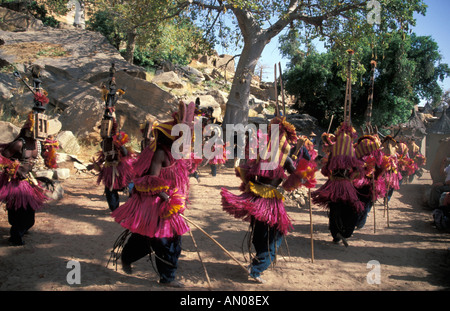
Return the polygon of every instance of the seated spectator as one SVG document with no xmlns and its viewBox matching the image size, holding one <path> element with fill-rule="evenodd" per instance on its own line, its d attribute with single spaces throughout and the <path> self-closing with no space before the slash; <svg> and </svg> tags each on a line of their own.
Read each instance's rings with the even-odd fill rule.
<svg viewBox="0 0 450 311">
<path fill-rule="evenodd" d="M 432 188 L 430 194 L 430 200 L 429 202 L 430 208 L 435 209 L 439 207 L 439 203 L 442 193 L 446 192 L 450 192 L 450 165 L 447 165 L 443 170 L 442 168 L 442 173 L 446 175 L 444 183 L 440 182 L 437 182 L 432 185 Z M 444 165 L 448 163 L 447 159 L 442 160 L 442 167 L 444 167 Z"/>
</svg>

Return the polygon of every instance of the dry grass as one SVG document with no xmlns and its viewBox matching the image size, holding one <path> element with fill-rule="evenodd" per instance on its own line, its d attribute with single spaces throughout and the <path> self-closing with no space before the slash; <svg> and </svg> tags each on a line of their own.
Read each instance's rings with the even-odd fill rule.
<svg viewBox="0 0 450 311">
<path fill-rule="evenodd" d="M 71 55 L 66 51 L 62 45 L 45 42 L 23 42 L 21 43 L 17 43 L 5 45 L 0 47 L 5 53 L 12 55 L 16 55 L 15 63 L 32 63 L 36 60 L 41 57 L 47 57 L 51 58 L 66 57 Z"/>
</svg>

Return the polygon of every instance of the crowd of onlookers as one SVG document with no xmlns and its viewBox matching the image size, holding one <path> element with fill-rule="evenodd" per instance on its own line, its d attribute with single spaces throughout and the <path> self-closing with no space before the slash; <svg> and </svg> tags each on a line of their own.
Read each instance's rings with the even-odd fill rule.
<svg viewBox="0 0 450 311">
<path fill-rule="evenodd" d="M 433 217 L 435 226 L 440 230 L 446 231 L 450 232 L 450 154 L 448 154 L 440 160 L 439 169 L 437 173 L 432 175 L 433 182 L 430 193 L 428 205 L 433 211 Z"/>
</svg>

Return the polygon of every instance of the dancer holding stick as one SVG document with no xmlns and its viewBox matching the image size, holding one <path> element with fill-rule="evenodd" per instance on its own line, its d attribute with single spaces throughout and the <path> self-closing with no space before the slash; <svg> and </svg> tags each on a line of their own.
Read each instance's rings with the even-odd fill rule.
<svg viewBox="0 0 450 311">
<path fill-rule="evenodd" d="M 196 242 L 193 235 L 192 230 L 189 230 L 190 235 L 197 252 L 198 256 L 204 270 L 205 274 L 208 284 L 210 291 L 212 288 L 208 272 L 207 271 L 206 267 L 203 261 L 200 253 Z"/>
<path fill-rule="evenodd" d="M 355 148 L 356 155 L 358 159 L 364 162 L 364 164 L 361 168 L 361 173 L 359 177 L 355 179 L 354 184 L 358 191 L 358 195 L 361 201 L 364 205 L 364 210 L 359 214 L 356 226 L 359 230 L 365 226 L 367 217 L 373 207 L 375 211 L 374 205 L 378 198 L 385 196 L 385 183 L 383 177 L 383 170 L 382 163 L 384 155 L 381 148 L 381 143 L 376 134 L 368 134 L 359 138 Z"/>
<path fill-rule="evenodd" d="M 314 174 L 316 169 L 310 167 L 315 164 L 302 159 L 296 167 L 289 156 L 290 146 L 298 141 L 294 126 L 286 121 L 285 117 L 276 116 L 271 122 L 268 136 L 271 136 L 272 125 L 279 126 L 279 141 L 277 151 L 270 141 L 259 141 L 268 145 L 266 156 L 262 156 L 254 160 L 250 160 L 236 169 L 237 176 L 241 178 L 242 184 L 240 188 L 243 193 L 237 196 L 225 188 L 221 190 L 223 210 L 237 218 L 249 222 L 251 233 L 249 237 L 257 253 L 248 268 L 250 277 L 260 283 L 264 283 L 261 274 L 275 261 L 278 248 L 280 247 L 283 237 L 292 229 L 292 225 L 284 207 L 284 197 L 276 188 L 281 185 L 286 191 L 292 191 L 306 183 L 315 184 Z M 279 155 L 277 158 L 270 158 L 269 153 Z M 286 176 L 285 171 L 289 173 L 289 177 Z M 303 180 L 302 175 L 308 177 Z M 311 166 L 305 165 L 305 161 Z"/>
<path fill-rule="evenodd" d="M 311 248 L 311 258 L 313 264 L 314 262 L 314 244 L 313 227 L 312 212 L 311 189 L 308 189 L 308 201 L 310 217 L 310 230 Z"/>
<path fill-rule="evenodd" d="M 172 136 L 171 131 L 176 124 L 183 123 L 193 128 L 194 102 L 187 106 L 181 102 L 179 106 L 179 111 L 172 114 L 173 120 L 164 123 L 154 122 L 152 126 L 152 139 L 149 146 L 139 156 L 134 166 L 135 177 L 133 191 L 128 201 L 115 210 L 111 215 L 120 225 L 132 233 L 123 248 L 122 253 L 115 256 L 116 260 L 121 256 L 123 270 L 131 274 L 131 264 L 143 257 L 154 252 L 157 271 L 160 277 L 159 284 L 174 287 L 184 287 L 181 283 L 175 280 L 175 276 L 179 257 L 181 253 L 181 236 L 188 231 L 189 227 L 182 216 L 185 209 L 188 195 L 190 160 L 175 159 L 171 151 L 171 146 L 176 137 Z M 121 245 L 115 247 L 120 248 Z"/>
<path fill-rule="evenodd" d="M 283 110 L 283 115 L 286 116 L 286 109 L 284 93 L 284 87 L 283 83 L 282 74 L 281 64 L 279 61 L 278 66 L 279 66 L 280 82 L 280 91 L 282 96 Z"/>
<path fill-rule="evenodd" d="M 348 50 L 349 58 L 348 62 L 347 83 L 344 107 L 344 120 L 335 132 L 335 141 L 328 146 L 329 150 L 328 158 L 325 164 L 322 168 L 322 174 L 329 178 L 327 182 L 311 194 L 313 203 L 325 207 L 329 210 L 329 228 L 335 243 L 342 241 L 347 248 L 348 244 L 346 240 L 353 234 L 358 215 L 364 210 L 364 205 L 360 200 L 353 182 L 364 163 L 356 158 L 353 140 L 357 137 L 356 131 L 351 124 L 351 60 L 354 53 L 352 50 Z M 325 133 L 325 138 L 329 135 Z"/>
</svg>

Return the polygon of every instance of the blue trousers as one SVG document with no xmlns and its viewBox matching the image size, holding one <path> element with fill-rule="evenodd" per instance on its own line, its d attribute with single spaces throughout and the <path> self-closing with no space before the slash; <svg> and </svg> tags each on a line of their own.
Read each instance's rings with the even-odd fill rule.
<svg viewBox="0 0 450 311">
<path fill-rule="evenodd" d="M 252 242 L 256 252 L 256 256 L 253 258 L 251 268 L 250 275 L 253 277 L 259 277 L 261 273 L 267 269 L 275 260 L 277 251 L 281 245 L 283 236 L 283 234 L 275 228 L 268 225 L 266 223 L 255 220 L 252 220 L 252 224 L 254 227 Z"/>
<path fill-rule="evenodd" d="M 168 283 L 174 280 L 178 264 L 178 259 L 181 253 L 181 236 L 177 236 L 170 238 L 152 238 L 138 234 L 133 233 L 128 240 L 122 251 L 122 263 L 130 264 L 153 252 L 155 253 L 156 257 L 155 261 L 157 270 L 160 276 L 160 283 Z"/>
<path fill-rule="evenodd" d="M 217 166 L 218 165 L 214 164 L 209 165 L 211 166 L 211 172 L 212 176 L 216 176 L 217 172 Z"/>
<path fill-rule="evenodd" d="M 356 226 L 358 229 L 362 229 L 365 225 L 366 223 L 367 217 L 371 210 L 374 202 L 370 201 L 366 203 L 365 202 L 365 207 L 363 212 L 362 213 L 358 215 L 358 219 L 356 225 Z"/>
<path fill-rule="evenodd" d="M 387 194 L 387 202 L 389 202 L 393 194 L 394 190 L 393 188 L 390 188 Z M 403 177 L 399 182 L 399 186 L 401 186 L 405 177 Z"/>
<path fill-rule="evenodd" d="M 111 211 L 113 211 L 118 208 L 120 203 L 119 190 L 110 190 L 109 188 L 105 187 L 105 192 L 108 205 Z"/>
</svg>

